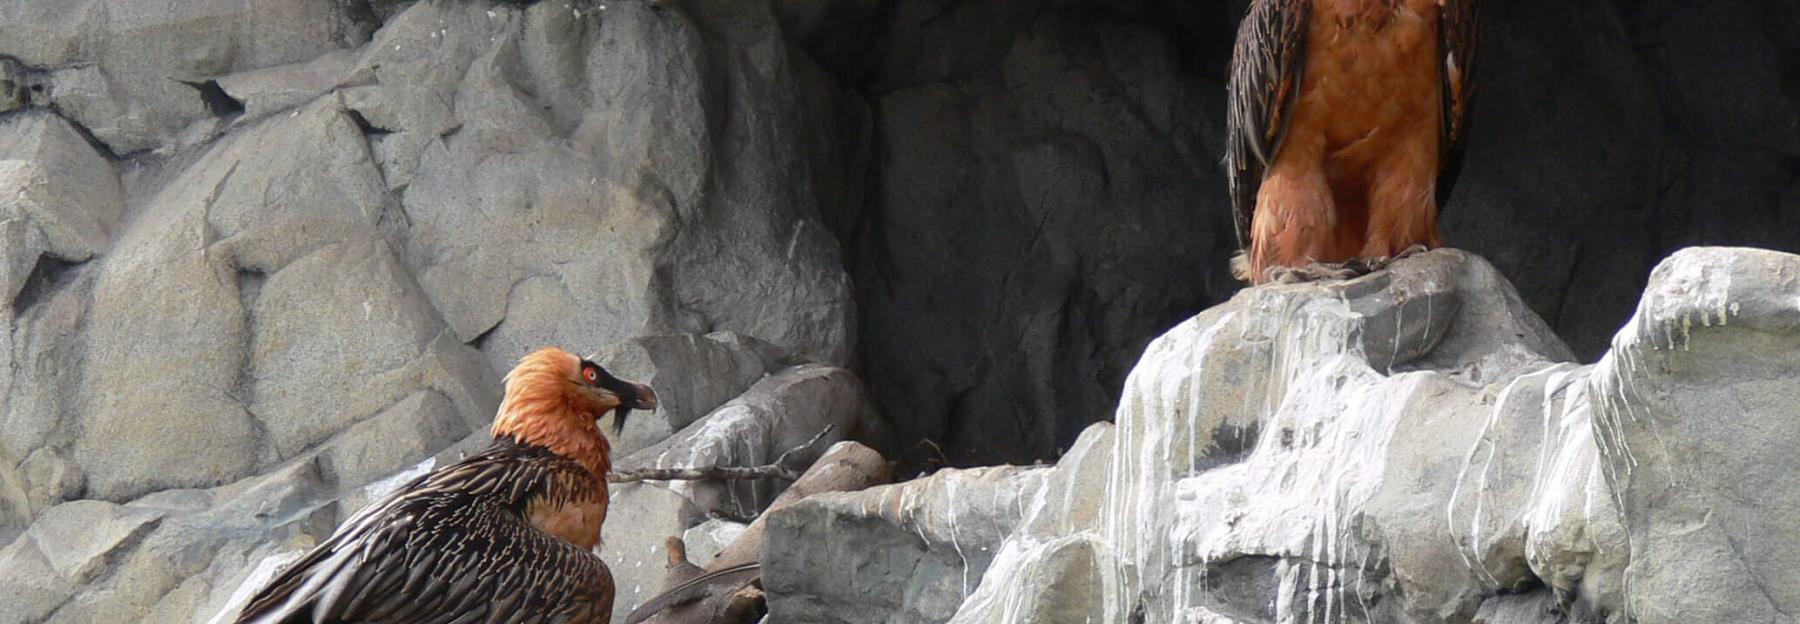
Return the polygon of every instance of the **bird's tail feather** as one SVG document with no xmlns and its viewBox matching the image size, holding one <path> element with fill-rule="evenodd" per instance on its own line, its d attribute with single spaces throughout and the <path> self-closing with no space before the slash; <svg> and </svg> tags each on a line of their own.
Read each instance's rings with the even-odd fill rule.
<svg viewBox="0 0 1800 624">
<path fill-rule="evenodd" d="M 760 575 L 760 564 L 753 562 L 725 568 L 703 574 L 662 592 L 648 600 L 628 614 L 622 624 L 638 624 L 664 609 L 702 597 L 701 593 L 706 586 L 717 583 L 742 581 L 745 585 Z"/>
<path fill-rule="evenodd" d="M 321 615 L 336 601 L 340 588 L 321 602 L 320 591 L 333 589 L 331 582 L 335 577 L 348 578 L 351 574 L 338 574 L 353 558 L 353 552 L 338 551 L 313 566 L 306 566 L 304 561 L 298 563 L 286 577 L 272 584 L 259 596 L 251 601 L 237 619 L 235 624 L 311 624 L 314 620 L 313 615 Z"/>
</svg>

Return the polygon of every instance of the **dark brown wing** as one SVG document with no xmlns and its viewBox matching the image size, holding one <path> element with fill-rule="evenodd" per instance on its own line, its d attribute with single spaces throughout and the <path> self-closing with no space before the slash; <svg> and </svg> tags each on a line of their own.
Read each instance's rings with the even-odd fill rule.
<svg viewBox="0 0 1800 624">
<path fill-rule="evenodd" d="M 238 624 L 324 624 L 375 621 L 403 624 L 483 622 L 580 623 L 607 622 L 612 607 L 613 581 L 604 564 L 594 554 L 531 526 L 522 512 L 535 497 L 551 495 L 574 474 L 603 485 L 578 464 L 544 449 L 501 442 L 479 454 L 416 479 L 379 502 L 364 509 L 260 591 L 238 617 Z"/>
<path fill-rule="evenodd" d="M 1248 247 L 1256 194 L 1264 173 L 1277 152 L 1284 137 L 1294 96 L 1301 84 L 1305 57 L 1305 37 L 1310 11 L 1310 0 L 1253 0 L 1237 34 L 1227 88 L 1227 140 L 1225 162 L 1239 247 Z"/>
<path fill-rule="evenodd" d="M 1437 204 L 1441 215 L 1462 168 L 1464 146 L 1476 87 L 1477 50 L 1480 36 L 1476 0 L 1446 0 L 1440 14 L 1439 32 L 1441 43 L 1440 72 L 1443 87 L 1441 148 L 1442 160 L 1436 192 Z"/>
</svg>

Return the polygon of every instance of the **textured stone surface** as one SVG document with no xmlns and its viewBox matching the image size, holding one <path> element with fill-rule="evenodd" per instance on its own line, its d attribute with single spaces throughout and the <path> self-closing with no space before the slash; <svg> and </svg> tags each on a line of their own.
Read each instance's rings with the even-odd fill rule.
<svg viewBox="0 0 1800 624">
<path fill-rule="evenodd" d="M 855 492 L 820 494 L 770 513 L 765 540 L 763 583 L 769 595 L 770 616 L 781 621 L 832 623 L 945 621 L 976 587 L 1000 543 L 1021 522 L 1028 494 L 1041 487 L 1048 471 L 1042 468 L 996 467 L 940 472 L 932 477 Z"/>
<path fill-rule="evenodd" d="M 1176 328 L 1152 344 L 1132 376 L 1114 429 L 1096 425 L 1036 489 L 1024 493 L 1023 518 L 999 545 L 978 586 L 950 622 L 1086 621 L 1209 622 L 1600 622 L 1784 621 L 1796 548 L 1786 493 L 1800 491 L 1785 451 L 1792 394 L 1800 391 L 1793 355 L 1800 332 L 1800 256 L 1748 249 L 1702 248 L 1677 253 L 1655 271 L 1638 313 L 1598 364 L 1581 366 L 1486 262 L 1459 252 L 1434 252 L 1357 281 L 1252 289 Z M 771 585 L 773 605 L 819 606 L 834 588 L 881 577 L 878 570 L 855 580 Z M 875 543 L 838 558 L 907 559 L 918 546 Z M 878 621 L 919 621 L 904 605 L 864 600 Z M 787 531 L 801 534 L 834 525 L 822 516 Z M 955 507 L 963 514 L 992 503 L 973 495 Z"/>
<path fill-rule="evenodd" d="M 1541 435 L 1566 418 L 1591 427 L 1579 375 L 1570 370 L 1567 350 L 1486 263 L 1465 254 L 1437 251 L 1388 272 L 1339 285 L 1309 285 L 1251 290 L 1173 330 L 1145 352 L 1117 418 L 1119 447 L 1140 449 L 1132 462 L 1115 469 L 1099 532 L 1118 552 L 1118 567 L 1147 570 L 1135 579 L 1118 580 L 1107 609 L 1116 615 L 1141 608 L 1150 621 L 1174 621 L 1193 608 L 1253 623 L 1315 616 L 1342 621 L 1437 622 L 1471 617 L 1486 595 L 1528 587 L 1535 579 L 1525 554 L 1525 518 L 1550 499 L 1532 493 L 1565 478 L 1545 464 L 1564 440 Z"/>
<path fill-rule="evenodd" d="M 614 462 L 617 468 L 673 468 L 715 466 L 760 466 L 769 464 L 790 450 L 801 449 L 790 457 L 793 466 L 805 466 L 820 457 L 834 441 L 850 439 L 869 442 L 877 449 L 887 446 L 887 426 L 871 406 L 861 380 L 847 370 L 820 364 L 806 364 L 785 369 L 757 382 L 739 396 L 671 436 Z M 774 478 L 725 482 L 709 481 L 676 482 L 671 486 L 691 499 L 703 509 L 733 517 L 753 516 L 775 499 L 787 483 Z M 831 430 L 810 446 L 806 446 L 828 426 Z"/>
<path fill-rule="evenodd" d="M 645 3 L 269 0 L 164 4 L 127 0 L 9 4 L 0 8 L 0 283 L 6 290 L 0 380 L 0 538 L 23 545 L 34 519 L 59 505 L 183 500 L 142 542 L 113 554 L 95 577 L 58 582 L 8 575 L 2 611 L 32 621 L 206 621 L 260 564 L 304 546 L 371 496 L 363 487 L 435 456 L 440 463 L 484 445 L 504 372 L 525 350 L 552 343 L 586 354 L 615 343 L 669 399 L 659 414 L 641 414 L 621 450 L 650 445 L 739 396 L 767 375 L 807 361 L 850 366 L 855 348 L 849 278 L 819 204 L 843 201 L 840 181 L 812 173 L 793 138 L 810 127 L 795 93 L 827 79 L 785 41 L 773 10 L 753 4 L 713 3 L 704 21 Z M 844 436 L 880 430 L 860 383 L 843 368 L 830 368 L 830 390 L 753 404 L 794 413 L 774 423 L 815 428 L 769 436 L 766 449 L 728 457 L 765 461 L 834 421 Z M 51 565 L 22 545 L 9 554 L 20 570 Z M 698 517 L 658 528 L 679 535 Z M 272 479 L 292 486 L 278 491 L 250 487 Z M 291 506 L 274 521 L 263 505 Z"/>
<path fill-rule="evenodd" d="M 671 536 L 678 536 L 699 522 L 702 514 L 688 498 L 661 485 L 641 482 L 613 485 L 607 521 L 603 527 L 600 554 L 611 570 L 617 590 L 614 605 L 613 620 L 620 621 L 636 606 L 659 591 L 665 574 L 665 540 Z"/>
<path fill-rule="evenodd" d="M 957 465 L 1054 459 L 1087 424 L 1105 418 L 1143 341 L 1234 289 L 1222 262 L 1235 243 L 1222 208 L 1224 189 L 1210 145 L 1223 119 L 1220 96 L 1182 57 L 1178 36 L 1159 23 L 1067 2 L 993 2 L 958 6 L 938 2 L 900 2 L 891 23 L 875 24 L 877 45 L 862 48 L 873 84 L 863 93 L 872 116 L 874 178 L 852 238 L 866 366 L 882 409 L 895 417 L 903 445 L 927 438 L 943 441 L 948 459 Z"/>
<path fill-rule="evenodd" d="M 942 471 L 922 480 L 817 498 L 769 514 L 769 543 L 763 553 L 763 586 L 769 589 L 771 617 L 809 622 L 1086 622 L 1103 620 L 1103 563 L 1112 559 L 1090 529 L 1098 526 L 1112 460 L 1112 425 L 1102 422 L 1090 427 L 1054 468 L 1003 468 Z M 1032 588 L 1023 593 L 1005 588 Z"/>
<path fill-rule="evenodd" d="M 349 428 L 321 447 L 320 456 L 322 466 L 336 483 L 346 487 L 364 485 L 408 467 L 415 458 L 429 455 L 471 434 L 469 428 L 454 405 L 441 394 L 430 390 L 422 390 L 398 402 L 379 413 Z"/>
<path fill-rule="evenodd" d="M 1800 472 L 1792 441 L 1800 438 L 1800 423 L 1793 418 L 1800 383 L 1800 256 L 1748 249 L 1696 248 L 1677 253 L 1654 270 L 1643 302 L 1600 363 L 1591 383 L 1600 463 L 1622 512 L 1630 563 L 1623 578 L 1629 615 L 1644 624 L 1703 621 L 1784 622 L 1800 611 L 1800 531 L 1792 520 L 1800 509 Z"/>
<path fill-rule="evenodd" d="M 232 72 L 297 62 L 366 42 L 374 24 L 345 3 L 328 0 L 205 0 L 169 5 L 131 0 L 98 0 L 87 2 L 22 2 L 0 7 L 0 40 L 8 42 L 0 53 L 16 58 L 25 65 L 52 71 L 48 83 L 51 103 L 91 131 L 116 154 L 170 148 L 191 125 L 218 115 L 196 85 Z"/>
<path fill-rule="evenodd" d="M 0 541 L 16 544 L 34 518 L 71 501 L 183 501 L 146 541 L 202 510 L 250 504 L 222 491 L 286 474 L 310 520 L 238 527 L 233 538 L 171 531 L 154 555 L 126 547 L 87 583 L 61 582 L 36 550 L 7 547 L 0 614 L 34 621 L 176 621 L 223 604 L 251 567 L 294 550 L 367 497 L 355 486 L 434 456 L 441 461 L 482 446 L 503 371 L 525 350 L 552 342 L 587 354 L 612 344 L 610 365 L 652 377 L 670 400 L 628 427 L 620 451 L 646 449 L 726 406 L 767 375 L 813 361 L 868 379 L 865 399 L 890 417 L 906 474 L 929 464 L 1047 460 L 1082 447 L 1077 434 L 1115 411 L 1144 343 L 1235 290 L 1222 269 L 1231 244 L 1217 164 L 1225 60 L 1241 1 L 693 0 L 663 3 L 273 0 L 22 0 L 0 4 L 0 315 Z M 1325 565 L 1345 578 L 1415 579 L 1416 571 L 1465 566 L 1373 608 L 1524 618 L 1491 590 L 1536 581 L 1580 613 L 1618 613 L 1677 572 L 1629 560 L 1619 543 L 1706 567 L 1769 517 L 1731 502 L 1725 469 L 1696 468 L 1690 481 L 1642 471 L 1659 433 L 1688 430 L 1700 450 L 1734 428 L 1699 429 L 1680 400 L 1642 396 L 1657 428 L 1609 433 L 1641 468 L 1622 477 L 1614 442 L 1593 443 L 1598 393 L 1545 325 L 1591 362 L 1631 315 L 1654 263 L 1686 244 L 1800 245 L 1795 79 L 1800 17 L 1789 1 L 1585 3 L 1521 0 L 1489 6 L 1482 89 L 1467 166 L 1444 220 L 1448 242 L 1489 257 L 1499 274 L 1459 273 L 1458 285 L 1419 285 L 1426 308 L 1360 299 L 1362 361 L 1378 373 L 1399 434 L 1386 444 L 1399 452 L 1366 502 L 1387 533 L 1335 544 L 1455 543 L 1457 548 L 1377 549 L 1377 570 Z M 1181 457 L 1196 471 L 1249 463 L 1289 385 L 1258 380 L 1277 350 L 1213 338 L 1188 388 L 1228 388 L 1189 412 L 1213 450 Z M 1085 534 L 1105 497 L 1083 496 L 1030 522 L 1059 526 L 1054 557 L 1020 559 L 1023 577 L 1086 596 L 1085 567 L 1117 564 Z M 1146 594 L 1151 606 L 1212 595 L 1199 617 L 1255 621 L 1240 605 L 1298 573 L 1299 545 L 1229 544 L 1240 582 L 1180 596 Z M 1747 552 L 1737 573 L 1775 583 L 1766 595 L 1733 596 L 1731 618 L 1794 610 L 1780 550 Z M 732 451 L 721 437 L 765 416 L 684 439 L 716 460 L 763 461 L 814 432 L 789 426 Z M 1679 360 L 1630 379 L 1785 397 L 1733 365 L 1707 378 Z M 1527 307 L 1546 320 L 1509 348 L 1438 324 L 1517 326 Z M 774 483 L 694 494 L 702 508 L 768 500 Z M 1354 391 L 1333 391 L 1289 413 L 1356 412 Z M 1504 275 L 1520 292 L 1500 305 L 1465 293 L 1503 288 Z M 1713 514 L 1677 552 L 1667 535 Z M 1669 446 L 1672 461 L 1710 462 L 1711 453 Z M 772 402 L 817 424 L 822 406 Z M 986 602 L 1061 613 L 1063 602 Z M 1102 595 L 1121 603 L 1118 577 L 1101 573 Z M 1183 486 L 1198 500 L 1218 484 L 1200 478 Z M 1619 481 L 1624 515 L 1601 503 Z M 1710 389 L 1692 396 L 1741 409 Z M 184 538 L 211 545 L 171 556 Z M 1414 491 L 1387 484 L 1424 473 Z"/>
<path fill-rule="evenodd" d="M 71 125 L 54 115 L 32 110 L 0 121 L 0 213 L 6 216 L 6 226 L 0 229 L 5 252 L 0 268 L 0 292 L 18 308 L 18 299 L 41 254 L 69 264 L 85 261 L 104 249 L 122 210 L 121 188 L 112 167 Z"/>
<path fill-rule="evenodd" d="M 614 453 L 624 456 L 681 430 L 747 389 L 766 375 L 780 369 L 785 358 L 774 345 L 730 331 L 702 335 L 653 336 L 635 339 L 610 346 L 594 357 L 616 376 L 648 384 L 657 390 L 659 405 L 653 413 L 635 412 L 628 417 L 623 434 L 613 440 Z"/>
<path fill-rule="evenodd" d="M 862 357 L 879 406 L 896 417 L 903 446 L 933 437 L 955 464 L 1052 459 L 1087 424 L 1109 415 L 1146 340 L 1234 291 L 1221 269 L 1232 241 L 1218 162 L 1223 120 L 1223 76 L 1236 23 L 1248 2 L 1020 0 L 974 3 L 912 0 L 896 2 L 785 2 L 783 11 L 806 50 L 856 93 L 848 97 L 821 97 L 820 115 L 846 135 L 829 163 L 869 162 L 861 204 L 829 222 L 846 242 L 858 286 Z M 1684 246 L 1739 244 L 1800 252 L 1800 193 L 1790 155 L 1800 152 L 1800 101 L 1780 86 L 1800 74 L 1800 59 L 1780 51 L 1800 48 L 1800 16 L 1792 2 L 1651 0 L 1622 4 L 1517 0 L 1486 7 L 1479 93 L 1467 161 L 1443 220 L 1447 243 L 1486 256 L 1585 362 L 1596 359 L 1631 312 L 1655 262 Z M 916 467 L 932 455 L 924 450 L 906 458 Z"/>
<path fill-rule="evenodd" d="M 709 519 L 685 531 L 681 536 L 686 546 L 689 561 L 703 567 L 735 540 L 746 530 L 747 524 L 721 519 Z"/>
</svg>

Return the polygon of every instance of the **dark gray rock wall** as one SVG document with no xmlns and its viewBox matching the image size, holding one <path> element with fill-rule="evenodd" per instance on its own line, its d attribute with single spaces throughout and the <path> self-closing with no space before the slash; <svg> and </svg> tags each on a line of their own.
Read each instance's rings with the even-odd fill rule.
<svg viewBox="0 0 1800 624">
<path fill-rule="evenodd" d="M 131 206 L 167 182 L 167 154 L 194 153 L 234 127 L 282 140 L 275 123 L 248 124 L 328 95 L 367 134 L 372 170 L 351 162 L 332 170 L 387 233 L 393 249 L 457 339 L 483 350 L 493 368 L 534 340 L 620 340 L 631 326 L 737 330 L 864 371 L 912 466 L 1054 458 L 1086 424 L 1107 417 L 1128 368 L 1151 336 L 1237 290 L 1222 267 L 1233 247 L 1218 161 L 1224 72 L 1242 0 L 1092 2 L 1077 0 L 773 0 L 767 5 L 705 1 L 614 4 L 612 27 L 581 35 L 593 17 L 543 18 L 531 37 L 494 49 L 441 36 L 491 27 L 483 5 L 427 23 L 405 2 L 262 1 L 236 8 L 200 3 L 159 14 L 124 1 L 21 4 L 4 13 L 0 108 L 52 113 L 121 170 Z M 1604 2 L 1488 2 L 1481 90 L 1466 169 L 1444 217 L 1447 241 L 1490 258 L 1581 357 L 1594 358 L 1626 316 L 1653 262 L 1680 247 L 1701 244 L 1800 249 L 1800 2 Z M 640 204 L 616 233 L 653 251 L 654 279 L 609 273 L 596 262 L 505 248 L 544 232 L 510 229 L 491 210 L 567 203 L 575 198 L 581 176 L 605 187 L 599 205 Z M 315 152 L 355 142 L 356 135 L 290 136 Z M 737 290 L 782 257 L 805 257 L 761 287 Z M 288 259 L 243 257 L 253 279 Z M 599 317 L 548 327 L 578 307 L 605 309 Z M 224 178 L 222 169 L 181 182 L 194 187 Z M 241 228 L 230 214 L 210 217 L 229 233 Z M 86 256 L 47 246 L 59 262 Z M 586 49 L 612 49 L 605 58 L 577 58 Z M 26 303 L 55 291 L 31 288 Z"/>
<path fill-rule="evenodd" d="M 1223 114 L 1222 79 L 1242 2 L 911 1 L 819 3 L 791 34 L 853 94 L 849 121 L 834 121 L 851 153 L 869 155 L 862 195 L 828 219 L 844 242 L 858 293 L 861 357 L 882 408 L 897 420 L 903 444 L 939 438 L 952 464 L 1031 460 L 1056 455 L 1087 422 L 1106 418 L 1128 368 L 1153 334 L 1237 290 L 1221 268 L 1233 246 L 1218 159 Z M 1800 3 L 1753 0 L 1606 2 L 1519 0 L 1485 3 L 1487 34 L 1469 160 L 1443 220 L 1447 243 L 1488 257 L 1582 358 L 1595 358 L 1627 318 L 1654 262 L 1681 247 L 1705 244 L 1800 248 Z"/>
<path fill-rule="evenodd" d="M 1233 246 L 1218 160 L 1224 71 L 1242 0 L 680 0 L 663 1 L 313 0 L 30 0 L 0 3 L 0 319 L 0 540 L 9 541 L 59 504 L 90 498 L 126 506 L 154 496 L 284 479 L 326 489 L 355 487 L 479 433 L 493 411 L 501 371 L 525 349 L 551 342 L 582 350 L 665 334 L 689 342 L 721 331 L 860 374 L 910 467 L 1055 458 L 1087 424 L 1111 416 L 1128 372 L 1150 339 L 1238 290 L 1223 268 Z M 1629 314 L 1655 261 L 1696 244 L 1800 248 L 1800 1 L 1757 0 L 1597 2 L 1487 1 L 1488 37 L 1469 160 L 1444 221 L 1449 243 L 1486 256 L 1580 358 L 1595 359 Z M 717 363 L 735 377 L 627 436 L 649 445 L 777 367 L 758 357 Z M 703 361 L 701 351 L 648 362 Z M 236 579 L 223 565 L 205 584 Z"/>
</svg>

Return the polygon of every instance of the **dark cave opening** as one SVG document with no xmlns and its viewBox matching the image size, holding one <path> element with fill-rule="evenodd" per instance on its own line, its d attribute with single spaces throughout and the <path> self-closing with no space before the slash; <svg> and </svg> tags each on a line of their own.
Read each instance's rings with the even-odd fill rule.
<svg viewBox="0 0 1800 624">
<path fill-rule="evenodd" d="M 812 111 L 836 140 L 814 152 L 835 165 L 821 215 L 840 239 L 858 294 L 860 363 L 882 409 L 895 423 L 909 465 L 939 461 L 962 465 L 1053 460 L 1088 423 L 1109 419 L 1126 375 L 1149 339 L 1238 290 L 1223 268 L 1234 246 L 1219 160 L 1223 127 L 1223 79 L 1242 2 L 925 1 L 833 3 L 816 13 L 781 15 L 790 37 L 835 79 L 834 96 Z M 1780 3 L 1562 3 L 1532 0 L 1486 6 L 1481 81 L 1464 171 L 1442 215 L 1446 244 L 1483 255 L 1513 281 L 1525 301 L 1587 362 L 1597 358 L 1633 310 L 1652 266 L 1678 248 L 1695 245 L 1750 245 L 1788 251 L 1800 249 L 1800 107 L 1791 92 L 1800 81 L 1800 16 Z"/>
</svg>

